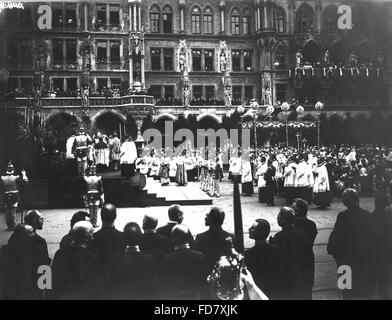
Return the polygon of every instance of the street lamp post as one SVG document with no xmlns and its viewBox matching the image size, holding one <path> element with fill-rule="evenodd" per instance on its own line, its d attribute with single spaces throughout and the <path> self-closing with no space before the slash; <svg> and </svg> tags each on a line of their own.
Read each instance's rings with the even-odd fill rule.
<svg viewBox="0 0 392 320">
<path fill-rule="evenodd" d="M 253 99 L 251 105 L 251 107 L 253 111 L 253 118 L 254 136 L 254 148 L 256 152 L 258 146 L 257 139 L 257 112 L 259 108 L 259 105 L 255 99 Z"/>
<path fill-rule="evenodd" d="M 239 105 L 241 106 L 238 106 L 236 110 L 240 116 L 240 138 L 241 148 L 242 146 L 242 131 L 243 121 L 243 117 L 242 117 L 245 110 L 244 106 L 243 105 Z"/>
<path fill-rule="evenodd" d="M 297 133 L 296 135 L 297 139 L 298 150 L 300 150 L 301 149 L 300 140 L 302 136 L 302 130 L 300 129 Z M 296 109 L 296 111 L 298 115 L 299 118 L 301 118 L 304 112 L 304 108 L 302 106 L 298 106 Z"/>
<path fill-rule="evenodd" d="M 281 110 L 282 110 L 285 117 L 285 121 L 286 137 L 286 144 L 287 148 L 289 146 L 288 129 L 288 119 L 290 112 L 290 106 L 287 102 L 283 102 L 281 106 Z"/>
<path fill-rule="evenodd" d="M 320 122 L 321 114 L 324 108 L 324 104 L 320 101 L 315 104 L 315 108 L 317 112 L 317 143 L 319 149 L 320 147 Z"/>
</svg>

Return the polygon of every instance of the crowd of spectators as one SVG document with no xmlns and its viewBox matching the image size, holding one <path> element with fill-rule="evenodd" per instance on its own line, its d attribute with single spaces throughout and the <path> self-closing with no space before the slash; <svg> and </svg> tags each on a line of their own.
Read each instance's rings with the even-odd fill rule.
<svg viewBox="0 0 392 320">
<path fill-rule="evenodd" d="M 115 226 L 117 215 L 116 206 L 106 203 L 101 210 L 102 228 L 95 232 L 86 212 L 80 211 L 73 215 L 69 232 L 62 239 L 52 261 L 50 261 L 46 241 L 35 231 L 43 229 L 43 218 L 39 211 L 30 211 L 25 215 L 24 223 L 17 226 L 8 243 L 1 250 L 1 295 L 5 299 L 218 299 L 216 288 L 211 281 L 211 274 L 224 268 L 228 261 L 233 261 L 233 249 L 227 245 L 233 242 L 234 235 L 222 229 L 226 214 L 219 208 L 213 206 L 205 218 L 206 231 L 194 236 L 184 222 L 184 213 L 180 205 L 169 206 L 167 224 L 157 229 L 159 219 L 150 213 L 146 213 L 141 226 L 135 222 L 128 222 L 121 232 Z M 276 218 L 281 230 L 272 235 L 269 222 L 260 215 L 249 229 L 249 236 L 255 244 L 243 253 L 241 274 L 238 281 L 246 299 L 311 299 L 315 278 L 315 258 L 313 247 L 318 232 L 316 224 L 307 217 L 308 203 L 298 197 L 290 207 L 281 207 Z M 338 266 L 349 266 L 352 270 L 352 288 L 340 288 L 345 299 L 392 298 L 391 238 L 392 230 L 391 208 L 388 197 L 381 193 L 376 196 L 374 214 L 370 213 L 360 207 L 359 197 L 355 189 L 346 189 L 341 197 L 346 209 L 339 214 L 328 242 L 327 251 L 336 261 Z M 40 265 L 51 265 L 53 278 L 52 287 L 43 291 L 36 285 L 39 275 L 36 271 Z M 227 292 L 235 289 L 235 282 L 225 282 Z"/>
</svg>

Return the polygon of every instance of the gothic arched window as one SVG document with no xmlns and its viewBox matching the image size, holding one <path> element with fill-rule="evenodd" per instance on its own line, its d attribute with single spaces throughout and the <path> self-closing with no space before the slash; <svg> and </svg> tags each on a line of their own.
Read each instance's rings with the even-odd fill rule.
<svg viewBox="0 0 392 320">
<path fill-rule="evenodd" d="M 234 35 L 240 35 L 240 21 L 241 19 L 239 10 L 236 8 L 234 8 L 231 13 L 231 33 Z"/>
<path fill-rule="evenodd" d="M 285 33 L 286 31 L 286 14 L 285 10 L 281 7 L 280 6 L 276 8 L 276 13 L 275 17 L 276 29 L 278 33 Z"/>
<path fill-rule="evenodd" d="M 313 24 L 313 20 L 314 12 L 312 8 L 307 4 L 303 4 L 297 11 L 296 13 L 296 17 L 297 31 L 300 33 L 307 33 L 309 29 Z"/>
<path fill-rule="evenodd" d="M 201 11 L 199 7 L 198 6 L 194 6 L 191 11 L 191 32 L 194 34 L 200 34 L 201 32 Z"/>
<path fill-rule="evenodd" d="M 242 24 L 243 28 L 242 31 L 243 35 L 249 35 L 251 30 L 251 11 L 248 9 L 244 9 L 242 19 Z"/>
<path fill-rule="evenodd" d="M 213 12 L 211 8 L 209 6 L 205 8 L 203 14 L 203 32 L 206 34 L 212 34 L 213 32 Z"/>
<path fill-rule="evenodd" d="M 285 69 L 285 61 L 286 53 L 283 45 L 280 45 L 275 52 L 275 60 L 274 65 L 276 69 Z"/>
<path fill-rule="evenodd" d="M 150 31 L 153 33 L 159 33 L 160 31 L 160 9 L 157 5 L 153 5 L 150 10 Z"/>
<path fill-rule="evenodd" d="M 368 27 L 368 15 L 364 7 L 359 5 L 356 5 L 352 10 L 352 16 L 353 30 L 357 31 L 358 32 L 363 32 L 367 31 Z"/>
<path fill-rule="evenodd" d="M 173 33 L 173 15 L 172 8 L 168 5 L 166 5 L 163 9 L 162 19 L 163 21 L 163 32 L 166 33 Z"/>
<path fill-rule="evenodd" d="M 337 28 L 337 9 L 335 6 L 331 5 L 324 10 L 323 15 L 323 29 L 324 33 L 330 34 L 334 34 L 336 32 Z"/>
</svg>

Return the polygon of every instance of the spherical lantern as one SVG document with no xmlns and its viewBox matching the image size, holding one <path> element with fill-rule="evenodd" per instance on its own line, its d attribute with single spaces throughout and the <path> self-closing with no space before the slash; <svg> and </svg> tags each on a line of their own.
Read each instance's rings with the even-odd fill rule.
<svg viewBox="0 0 392 320">
<path fill-rule="evenodd" d="M 319 102 L 316 103 L 315 108 L 317 111 L 321 112 L 323 110 L 324 106 L 324 105 L 323 103 L 319 101 Z"/>
<path fill-rule="evenodd" d="M 302 106 L 298 106 L 296 109 L 296 112 L 299 114 L 297 115 L 302 115 L 304 112 L 304 108 Z"/>
<path fill-rule="evenodd" d="M 281 108 L 281 110 L 286 112 L 289 111 L 290 107 L 290 106 L 287 102 L 283 102 L 285 103 L 282 103 Z"/>
<path fill-rule="evenodd" d="M 257 99 L 252 99 L 251 106 L 250 104 L 251 108 L 256 109 L 260 106 L 259 105 L 257 101 L 255 100 Z"/>
<path fill-rule="evenodd" d="M 237 107 L 237 112 L 241 114 L 245 111 L 245 108 L 241 105 Z"/>
<path fill-rule="evenodd" d="M 266 113 L 269 114 L 273 113 L 275 110 L 275 108 L 271 105 L 269 105 L 266 109 Z"/>
<path fill-rule="evenodd" d="M 252 109 L 248 109 L 249 110 L 245 113 L 244 117 L 245 116 L 255 117 L 254 116 Z"/>
</svg>

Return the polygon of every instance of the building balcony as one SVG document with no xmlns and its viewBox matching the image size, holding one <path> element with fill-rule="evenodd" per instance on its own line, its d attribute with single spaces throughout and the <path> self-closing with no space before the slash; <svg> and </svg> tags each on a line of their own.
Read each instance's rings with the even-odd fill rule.
<svg viewBox="0 0 392 320">
<path fill-rule="evenodd" d="M 155 103 L 155 99 L 151 96 L 145 95 L 128 95 L 130 96 L 114 97 L 90 97 L 89 101 L 91 108 L 100 107 L 107 107 L 112 108 L 125 107 L 140 106 L 153 107 Z M 82 102 L 81 97 L 46 97 L 42 98 L 42 107 L 50 109 L 51 108 L 70 108 L 81 107 Z M 17 97 L 12 99 L 8 99 L 8 105 L 19 108 L 25 108 L 33 105 L 33 100 L 32 95 L 28 97 Z"/>
<path fill-rule="evenodd" d="M 99 32 L 123 32 L 121 24 L 111 24 L 97 23 L 94 28 L 94 31 Z"/>
<path fill-rule="evenodd" d="M 311 64 L 300 67 L 294 68 L 294 67 L 289 70 L 289 77 L 295 80 L 324 80 L 328 81 L 339 80 L 384 80 L 384 71 L 383 67 L 376 66 L 372 64 L 361 64 L 353 66 L 332 66 L 310 65 Z"/>
<path fill-rule="evenodd" d="M 52 66 L 51 66 L 53 70 L 63 70 L 67 71 L 78 70 L 79 68 L 78 63 L 75 61 L 69 61 L 71 62 L 61 63 L 52 63 Z"/>
<path fill-rule="evenodd" d="M 105 59 L 101 59 L 103 60 L 98 60 L 96 64 L 96 70 L 127 70 L 128 65 L 125 60 L 126 59 L 114 60 L 108 61 Z"/>
<path fill-rule="evenodd" d="M 73 21 L 65 22 L 54 22 L 52 25 L 52 29 L 53 31 L 70 32 L 74 32 L 78 31 L 78 27 L 76 21 L 72 20 Z"/>
</svg>

